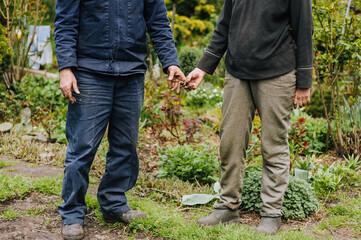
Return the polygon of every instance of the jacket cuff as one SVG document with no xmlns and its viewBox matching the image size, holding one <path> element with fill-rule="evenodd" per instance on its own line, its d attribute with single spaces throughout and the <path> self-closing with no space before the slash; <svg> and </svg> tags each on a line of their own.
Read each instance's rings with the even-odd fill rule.
<svg viewBox="0 0 361 240">
<path fill-rule="evenodd" d="M 76 60 L 72 60 L 67 62 L 62 63 L 58 63 L 58 68 L 60 72 L 62 69 L 74 67 L 77 68 L 78 66 L 77 62 Z"/>
<path fill-rule="evenodd" d="M 296 87 L 298 88 L 307 89 L 312 87 L 312 82 L 313 68 L 297 68 L 296 77 Z"/>
<path fill-rule="evenodd" d="M 178 60 L 177 60 L 173 62 L 167 62 L 166 64 L 162 64 L 163 71 L 166 75 L 167 73 L 168 67 L 173 66 L 178 66 L 180 69 L 180 65 Z"/>
<path fill-rule="evenodd" d="M 198 62 L 197 67 L 198 68 L 206 72 L 211 75 L 213 74 L 219 63 L 222 58 L 222 56 L 218 56 L 206 50 L 206 51 Z"/>
</svg>

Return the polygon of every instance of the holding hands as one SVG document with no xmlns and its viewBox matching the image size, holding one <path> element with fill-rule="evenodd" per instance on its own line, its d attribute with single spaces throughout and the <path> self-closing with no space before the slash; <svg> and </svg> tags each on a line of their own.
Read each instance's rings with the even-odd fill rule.
<svg viewBox="0 0 361 240">
<path fill-rule="evenodd" d="M 175 92 L 179 93 L 182 86 L 183 87 L 188 90 L 193 90 L 197 88 L 201 83 L 204 77 L 207 73 L 199 68 L 195 68 L 186 78 L 185 76 L 179 68 L 180 67 L 174 66 L 170 66 L 168 69 L 168 81 L 172 82 L 170 87 L 171 91 L 177 91 Z"/>
<path fill-rule="evenodd" d="M 177 95 L 179 93 L 182 86 L 184 86 L 185 80 L 186 82 L 186 78 L 185 76 L 178 66 L 173 66 L 175 65 L 168 67 L 168 71 L 167 69 L 168 75 L 168 81 L 172 82 L 170 87 L 171 91 L 176 91 Z"/>
<path fill-rule="evenodd" d="M 185 84 L 185 88 L 189 90 L 193 90 L 197 88 L 201 83 L 203 79 L 206 74 L 206 72 L 198 68 L 196 68 L 187 76 Z"/>
</svg>

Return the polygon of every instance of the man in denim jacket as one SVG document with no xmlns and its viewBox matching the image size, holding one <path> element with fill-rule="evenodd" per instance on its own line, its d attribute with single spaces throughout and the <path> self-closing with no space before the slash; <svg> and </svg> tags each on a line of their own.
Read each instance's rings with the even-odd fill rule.
<svg viewBox="0 0 361 240">
<path fill-rule="evenodd" d="M 127 223 L 134 219 L 147 217 L 146 213 L 131 210 L 127 203 L 125 193 L 135 185 L 138 175 L 139 161 L 136 150 L 138 137 L 139 120 L 144 94 L 144 75 L 146 71 L 147 42 L 146 31 L 148 32 L 163 67 L 164 72 L 168 73 L 173 89 L 178 88 L 185 77 L 178 67 L 179 63 L 175 46 L 168 20 L 164 0 L 58 0 L 56 5 L 55 34 L 56 49 L 60 74 L 60 87 L 63 94 L 69 101 L 66 128 L 66 135 L 69 143 L 66 155 L 62 197 L 64 201 L 58 208 L 63 221 L 63 235 L 65 239 L 82 239 L 84 235 L 83 231 L 84 217 L 87 210 L 85 200 L 85 196 L 88 186 L 90 168 L 98 147 L 108 126 L 109 150 L 107 154 L 105 173 L 100 183 L 98 191 L 98 199 L 104 220 L 108 222 L 122 222 Z"/>
</svg>

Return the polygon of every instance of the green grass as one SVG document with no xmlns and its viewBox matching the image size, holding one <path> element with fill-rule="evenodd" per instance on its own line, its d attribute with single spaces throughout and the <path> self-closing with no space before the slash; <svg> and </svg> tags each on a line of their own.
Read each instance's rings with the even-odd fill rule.
<svg viewBox="0 0 361 240">
<path fill-rule="evenodd" d="M 6 160 L 1 160 L 0 163 L 0 169 L 4 168 L 4 167 L 12 165 L 10 163 L 5 161 Z"/>
<path fill-rule="evenodd" d="M 12 206 L 9 207 L 9 208 L 3 211 L 0 215 L 0 219 L 11 220 L 12 220 L 21 216 L 21 214 L 17 211 L 12 208 Z"/>
<path fill-rule="evenodd" d="M 33 216 L 38 215 L 43 213 L 43 210 L 39 207 L 38 207 L 34 209 L 28 209 L 23 212 L 27 215 Z"/>
<path fill-rule="evenodd" d="M 338 228 L 345 227 L 353 229 L 355 232 L 355 234 L 361 234 L 361 228 L 360 224 L 361 220 L 361 194 L 356 198 L 348 198 L 344 196 L 340 196 L 340 201 L 338 204 L 327 209 L 329 216 L 326 221 L 322 222 L 319 227 L 321 230 L 326 229 L 330 230 L 334 230 Z"/>
<path fill-rule="evenodd" d="M 60 196 L 62 188 L 62 186 L 63 176 L 61 175 L 54 177 L 47 177 L 37 178 L 33 179 L 33 182 L 34 190 L 47 195 L 58 195 Z"/>
<path fill-rule="evenodd" d="M 142 199 L 132 196 L 128 196 L 130 206 L 133 209 L 145 211 L 149 215 L 149 219 L 138 220 L 131 222 L 128 227 L 129 235 L 134 237 L 136 233 L 140 231 L 145 233 L 149 237 L 169 239 L 244 239 L 302 239 L 306 240 L 311 239 L 317 239 L 300 230 L 289 230 L 283 231 L 273 236 L 266 236 L 262 234 L 256 234 L 253 227 L 250 227 L 246 225 L 223 225 L 212 227 L 199 227 L 196 223 L 197 219 L 205 216 L 211 212 L 209 211 L 205 212 L 198 208 L 198 214 L 193 214 L 191 216 L 179 211 L 179 208 L 170 204 L 163 204 L 147 199 Z M 123 224 L 107 224 L 103 222 L 100 212 L 96 209 L 95 219 L 105 225 L 116 228 L 120 228 L 124 226 Z"/>
<path fill-rule="evenodd" d="M 2 202 L 14 199 L 22 199 L 28 194 L 35 191 L 48 195 L 60 195 L 61 191 L 62 181 L 62 176 L 53 177 L 33 178 L 27 176 L 19 175 L 12 177 L 2 173 L 0 173 L 0 180 L 1 184 L 0 191 L 0 202 Z"/>
<path fill-rule="evenodd" d="M 30 163 L 35 164 L 44 163 L 42 164 L 46 164 L 50 163 L 55 166 L 62 167 L 64 163 L 66 149 L 66 145 L 57 144 L 52 144 L 36 142 L 20 139 L 22 138 L 16 138 L 9 134 L 5 134 L 0 137 L 0 154 L 6 155 L 7 157 L 17 159 L 21 159 Z M 51 153 L 52 157 L 42 157 L 40 153 Z"/>
<path fill-rule="evenodd" d="M 29 177 L 27 177 L 20 175 L 13 177 L 11 177 L 5 174 L 0 174 L 0 180 L 1 184 L 0 191 L 0 202 L 11 200 L 16 198 L 18 199 L 22 199 L 27 194 L 31 192 L 32 191 L 31 180 Z"/>
<path fill-rule="evenodd" d="M 144 181 L 145 187 L 150 186 L 154 189 L 162 189 L 163 192 L 146 193 L 148 194 L 140 198 L 138 189 L 136 188 L 129 192 L 128 196 L 129 204 L 133 209 L 145 211 L 149 215 L 149 219 L 133 221 L 130 225 L 126 226 L 120 223 L 116 224 L 106 224 L 102 219 L 98 202 L 95 196 L 89 193 L 86 196 L 86 202 L 89 210 L 93 211 L 92 217 L 100 224 L 126 232 L 130 238 L 135 238 L 140 231 L 150 238 L 175 239 L 268 239 L 300 239 L 305 240 L 317 238 L 310 235 L 302 229 L 284 230 L 273 236 L 265 236 L 261 234 L 256 234 L 253 227 L 246 225 L 223 225 L 212 227 L 200 227 L 196 225 L 196 220 L 207 215 L 212 211 L 210 205 L 192 208 L 189 213 L 180 211 L 184 206 L 180 206 L 176 196 L 172 201 L 162 201 L 161 198 L 176 193 L 171 190 L 177 187 L 183 187 L 183 184 L 177 180 L 167 180 L 161 179 L 158 181 L 154 179 L 148 178 L 151 182 L 147 182 L 145 176 L 141 176 L 141 181 Z M 48 195 L 55 195 L 60 196 L 61 190 L 62 176 L 41 178 L 34 178 L 23 176 L 10 177 L 4 174 L 0 174 L 0 182 L 4 183 L 0 189 L 0 197 L 1 201 L 17 198 L 21 199 L 31 192 L 36 191 Z M 329 217 L 320 223 L 314 230 L 315 233 L 320 235 L 327 239 L 331 231 L 341 227 L 345 227 L 354 229 L 356 238 L 361 231 L 359 224 L 361 221 L 361 197 L 351 199 L 339 195 L 340 203 L 326 209 Z M 9 208 L 1 213 L 1 219 L 11 220 L 21 216 L 19 212 Z M 43 213 L 40 208 L 24 210 L 23 214 L 30 215 L 37 215 Z M 189 193 L 198 187 L 187 184 L 179 191 Z M 202 190 L 211 191 L 209 187 Z M 60 203 L 56 201 L 54 208 Z"/>
<path fill-rule="evenodd" d="M 89 216 L 100 224 L 122 232 L 131 239 L 136 239 L 140 232 L 149 238 L 172 239 L 257 239 L 300 239 L 305 240 L 318 238 L 312 236 L 303 229 L 284 230 L 273 236 L 266 236 L 255 233 L 254 228 L 244 224 L 212 227 L 200 227 L 196 225 L 196 220 L 210 214 L 212 210 L 212 203 L 202 206 L 193 207 L 187 212 L 179 211 L 185 207 L 180 204 L 182 195 L 197 193 L 213 193 L 213 186 L 193 184 L 174 179 L 158 178 L 154 173 L 141 171 L 136 187 L 127 194 L 130 206 L 136 210 L 141 210 L 148 213 L 149 219 L 133 221 L 128 227 L 122 224 L 106 224 L 103 220 L 99 208 L 99 204 L 95 195 L 87 193 L 86 198 L 87 208 L 93 212 Z M 331 239 L 330 234 L 339 228 L 348 228 L 353 231 L 356 238 L 361 236 L 361 196 L 352 198 L 335 192 L 328 197 L 340 202 L 336 205 L 330 206 L 324 206 L 322 211 L 326 211 L 327 215 L 322 221 L 310 230 L 324 239 Z M 4 170 L 0 170 L 0 202 L 6 202 L 15 199 L 23 199 L 32 192 L 39 192 L 43 194 L 60 196 L 63 176 L 35 178 L 20 175 L 13 177 L 7 176 Z M 38 158 L 39 150 L 44 148 L 34 143 L 25 143 L 24 151 L 19 147 L 23 142 L 1 137 L 0 141 L 0 154 L 16 158 L 21 158 L 28 156 L 27 161 L 35 163 L 42 163 L 42 160 Z M 42 208 L 28 209 L 21 213 L 10 208 L 0 212 L 1 219 L 14 219 L 23 215 L 35 215 L 42 214 Z M 98 175 L 102 175 L 102 170 L 96 166 L 93 170 L 93 175 L 90 179 L 90 186 L 94 187 L 99 181 Z M 65 151 L 65 147 L 48 147 L 55 153 L 56 165 L 61 164 L 63 155 L 57 152 Z M 58 197 L 48 203 L 50 207 L 55 209 L 63 201 Z M 7 146 L 1 145 L 6 142 Z M 99 166 L 104 163 L 99 162 Z"/>
</svg>

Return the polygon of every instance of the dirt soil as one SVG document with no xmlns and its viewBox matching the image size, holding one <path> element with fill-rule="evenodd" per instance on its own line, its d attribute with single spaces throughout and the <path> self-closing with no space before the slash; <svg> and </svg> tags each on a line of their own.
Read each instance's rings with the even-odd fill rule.
<svg viewBox="0 0 361 240">
<path fill-rule="evenodd" d="M 34 192 L 24 199 L 11 201 L 10 202 L 0 203 L 0 213 L 12 206 L 13 210 L 21 213 L 21 217 L 12 220 L 0 219 L 0 240 L 20 239 L 43 240 L 54 240 L 63 239 L 61 233 L 62 225 L 60 216 L 57 211 L 57 206 L 61 200 L 59 196 L 50 196 Z M 11 163 L 11 165 L 3 168 L 1 171 L 11 176 L 20 175 L 25 175 L 35 177 L 55 176 L 63 173 L 62 169 L 49 166 L 33 165 L 23 161 L 8 159 L 1 155 L 1 159 Z M 93 212 L 89 212 L 85 219 L 85 239 L 91 240 L 95 239 L 100 240 L 127 239 L 126 226 L 122 229 L 103 226 L 94 220 Z M 24 212 L 29 209 L 41 212 L 36 215 L 29 215 Z M 141 234 L 140 234 L 136 239 L 149 239 Z"/>
<path fill-rule="evenodd" d="M 19 212 L 22 212 L 22 216 L 13 220 L 0 220 L 0 230 L 1 234 L 0 239 L 20 239 L 53 240 L 62 239 L 61 230 L 62 226 L 60 217 L 57 211 L 56 206 L 60 199 L 58 196 L 47 196 L 37 193 L 32 193 L 30 196 L 22 200 L 18 200 L 5 204 L 0 204 L 0 212 L 12 205 L 13 209 Z M 111 228 L 99 225 L 93 218 L 92 213 L 90 213 L 86 216 L 85 223 L 85 232 L 86 234 L 85 239 L 95 239 L 99 240 L 122 239 L 127 238 L 123 231 L 119 231 L 119 229 Z M 36 210 L 40 210 L 42 213 L 35 215 L 28 215 L 23 212 L 29 209 Z"/>
</svg>

